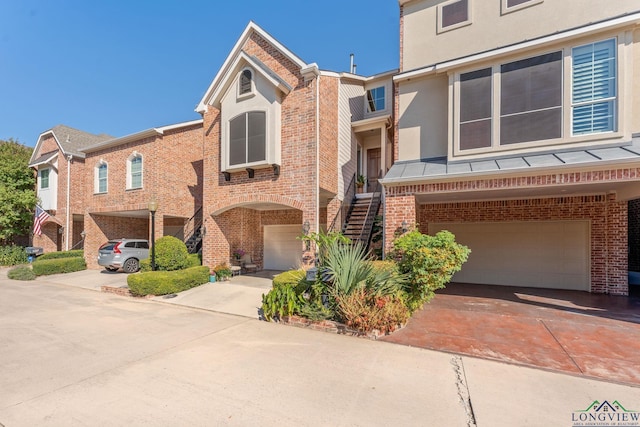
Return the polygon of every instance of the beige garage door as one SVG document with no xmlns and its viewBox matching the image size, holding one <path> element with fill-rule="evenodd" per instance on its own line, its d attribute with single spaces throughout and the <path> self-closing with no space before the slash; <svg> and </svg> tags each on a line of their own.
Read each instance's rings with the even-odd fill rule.
<svg viewBox="0 0 640 427">
<path fill-rule="evenodd" d="M 469 247 L 472 251 L 468 261 L 452 280 L 456 282 L 580 290 L 590 291 L 589 256 L 590 250 L 589 221 L 547 221 L 543 222 L 454 223 L 433 223 L 429 225 L 429 234 L 445 229 L 455 234 L 457 241 Z"/>
<path fill-rule="evenodd" d="M 298 267 L 301 261 L 302 249 L 302 242 L 295 238 L 301 234 L 301 225 L 273 225 L 264 227 L 264 269 L 286 270 Z"/>
</svg>

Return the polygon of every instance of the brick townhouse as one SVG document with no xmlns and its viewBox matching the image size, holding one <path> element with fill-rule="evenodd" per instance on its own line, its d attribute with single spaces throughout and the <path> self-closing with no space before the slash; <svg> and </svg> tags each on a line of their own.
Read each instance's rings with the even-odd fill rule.
<svg viewBox="0 0 640 427">
<path fill-rule="evenodd" d="M 453 279 L 460 282 L 570 289 L 623 295 L 628 293 L 628 202 L 640 196 L 640 60 L 640 7 L 636 1 L 574 0 L 450 0 L 446 1 L 400 0 L 401 53 L 400 70 L 396 77 L 395 164 L 383 180 L 386 195 L 385 218 L 387 245 L 403 221 L 430 233 L 447 228 L 472 249 L 470 260 Z"/>
</svg>

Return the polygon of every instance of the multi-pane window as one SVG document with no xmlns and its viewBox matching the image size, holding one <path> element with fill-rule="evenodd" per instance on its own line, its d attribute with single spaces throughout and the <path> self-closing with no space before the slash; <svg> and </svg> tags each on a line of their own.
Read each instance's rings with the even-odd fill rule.
<svg viewBox="0 0 640 427">
<path fill-rule="evenodd" d="M 603 41 L 572 48 L 572 135 L 606 132 L 614 130 L 616 91 L 616 46 L 615 39 Z"/>
<path fill-rule="evenodd" d="M 229 166 L 235 166 L 257 162 L 266 161 L 266 113 L 261 111 L 252 111 L 237 116 L 230 121 L 229 132 Z"/>
<path fill-rule="evenodd" d="M 129 188 L 131 189 L 142 188 L 142 171 L 143 161 L 142 156 L 138 154 L 129 159 L 129 179 L 130 183 Z"/>
<path fill-rule="evenodd" d="M 438 27 L 439 31 L 443 31 L 464 25 L 470 22 L 469 4 L 471 0 L 456 0 L 443 3 L 439 6 L 439 16 Z"/>
<path fill-rule="evenodd" d="M 383 110 L 385 109 L 385 86 L 374 88 L 367 91 L 366 95 L 367 99 L 367 106 L 368 112 L 373 112 Z"/>
<path fill-rule="evenodd" d="M 49 178 L 50 170 L 51 169 L 47 168 L 45 169 L 41 169 L 39 170 L 40 178 L 39 183 L 40 181 L 40 189 L 45 189 L 49 188 Z"/>
<path fill-rule="evenodd" d="M 505 64 L 500 67 L 501 80 L 500 93 L 500 144 L 505 145 L 524 142 L 560 138 L 562 134 L 562 52 L 557 52 L 551 53 Z"/>
<path fill-rule="evenodd" d="M 251 70 L 247 69 L 242 71 L 240 76 L 239 89 L 239 95 L 247 94 L 252 92 L 252 74 Z"/>
<path fill-rule="evenodd" d="M 616 127 L 617 84 L 616 79 L 616 39 L 610 39 L 565 50 L 561 50 L 459 74 L 457 86 L 458 119 L 457 124 L 457 142 L 459 150 L 488 150 L 504 148 L 517 144 L 541 141 L 561 140 L 569 135 L 569 128 L 572 136 L 614 131 Z M 565 52 L 571 54 L 570 70 L 563 70 Z M 571 106 L 563 106 L 563 100 L 570 98 L 566 91 L 570 91 Z"/>
<path fill-rule="evenodd" d="M 492 68 L 483 69 L 460 75 L 460 118 L 459 133 L 460 149 L 464 150 L 468 149 L 485 148 L 491 146 L 492 114 Z"/>
<path fill-rule="evenodd" d="M 101 163 L 97 168 L 97 177 L 96 175 L 97 183 L 97 193 L 107 193 L 108 171 L 108 167 L 106 163 Z"/>
</svg>

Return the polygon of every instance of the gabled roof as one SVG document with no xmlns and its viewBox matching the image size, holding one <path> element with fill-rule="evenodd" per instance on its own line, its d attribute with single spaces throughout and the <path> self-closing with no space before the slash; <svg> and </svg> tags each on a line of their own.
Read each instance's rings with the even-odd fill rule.
<svg viewBox="0 0 640 427">
<path fill-rule="evenodd" d="M 156 128 L 152 128 L 135 133 L 116 138 L 111 137 L 110 139 L 98 143 L 84 148 L 82 153 L 89 153 L 112 147 L 131 142 L 140 140 L 144 138 L 160 135 L 162 135 L 167 131 L 184 127 L 187 127 L 203 123 L 202 119 L 196 120 L 169 125 Z"/>
<path fill-rule="evenodd" d="M 313 64 L 307 64 L 301 59 L 260 27 L 252 21 L 250 21 L 233 48 L 218 72 L 196 108 L 196 112 L 203 113 L 212 102 L 222 91 L 220 87 L 226 85 L 228 80 L 232 74 L 231 71 L 238 66 L 240 58 L 246 59 L 251 57 L 255 61 L 256 59 L 247 55 L 242 49 L 245 44 L 250 38 L 252 34 L 256 33 L 299 67 L 303 73 L 306 72 L 317 75 L 318 71 L 317 65 Z M 267 75 L 273 72 L 266 71 Z M 265 73 L 264 68 L 261 72 Z"/>
<path fill-rule="evenodd" d="M 30 166 L 33 166 L 37 159 L 41 164 L 40 158 L 43 154 L 39 155 L 40 147 L 45 137 L 49 135 L 53 136 L 63 155 L 71 155 L 84 158 L 84 154 L 81 151 L 82 148 L 113 138 L 114 137 L 106 134 L 96 135 L 63 125 L 58 125 L 40 134 L 30 160 Z"/>
</svg>

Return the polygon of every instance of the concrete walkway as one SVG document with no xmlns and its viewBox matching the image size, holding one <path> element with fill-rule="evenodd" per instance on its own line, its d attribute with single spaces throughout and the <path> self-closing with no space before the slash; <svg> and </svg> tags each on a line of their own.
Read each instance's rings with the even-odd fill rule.
<svg viewBox="0 0 640 427">
<path fill-rule="evenodd" d="M 434 299 L 412 317 L 406 327 L 380 340 L 392 343 L 471 356 L 554 371 L 640 386 L 640 299 L 591 294 L 583 292 L 497 286 L 450 284 L 446 289 L 439 291 Z M 258 319 L 263 294 L 269 291 L 275 271 L 264 271 L 254 275 L 233 276 L 230 281 L 210 283 L 180 293 L 173 297 L 162 296 L 151 298 L 156 302 L 200 309 Z M 92 270 L 39 278 L 45 282 L 98 290 L 101 286 L 126 287 L 126 274 Z"/>
<path fill-rule="evenodd" d="M 307 330 L 230 315 L 97 292 L 61 284 L 59 278 L 48 277 L 29 282 L 9 281 L 0 273 L 0 358 L 3 367 L 0 379 L 0 425 L 15 427 L 48 425 L 55 426 L 187 425 L 274 426 L 288 425 L 305 426 L 571 426 L 575 417 L 595 402 L 616 401 L 635 414 L 640 408 L 640 388 L 469 357 Z"/>
</svg>

